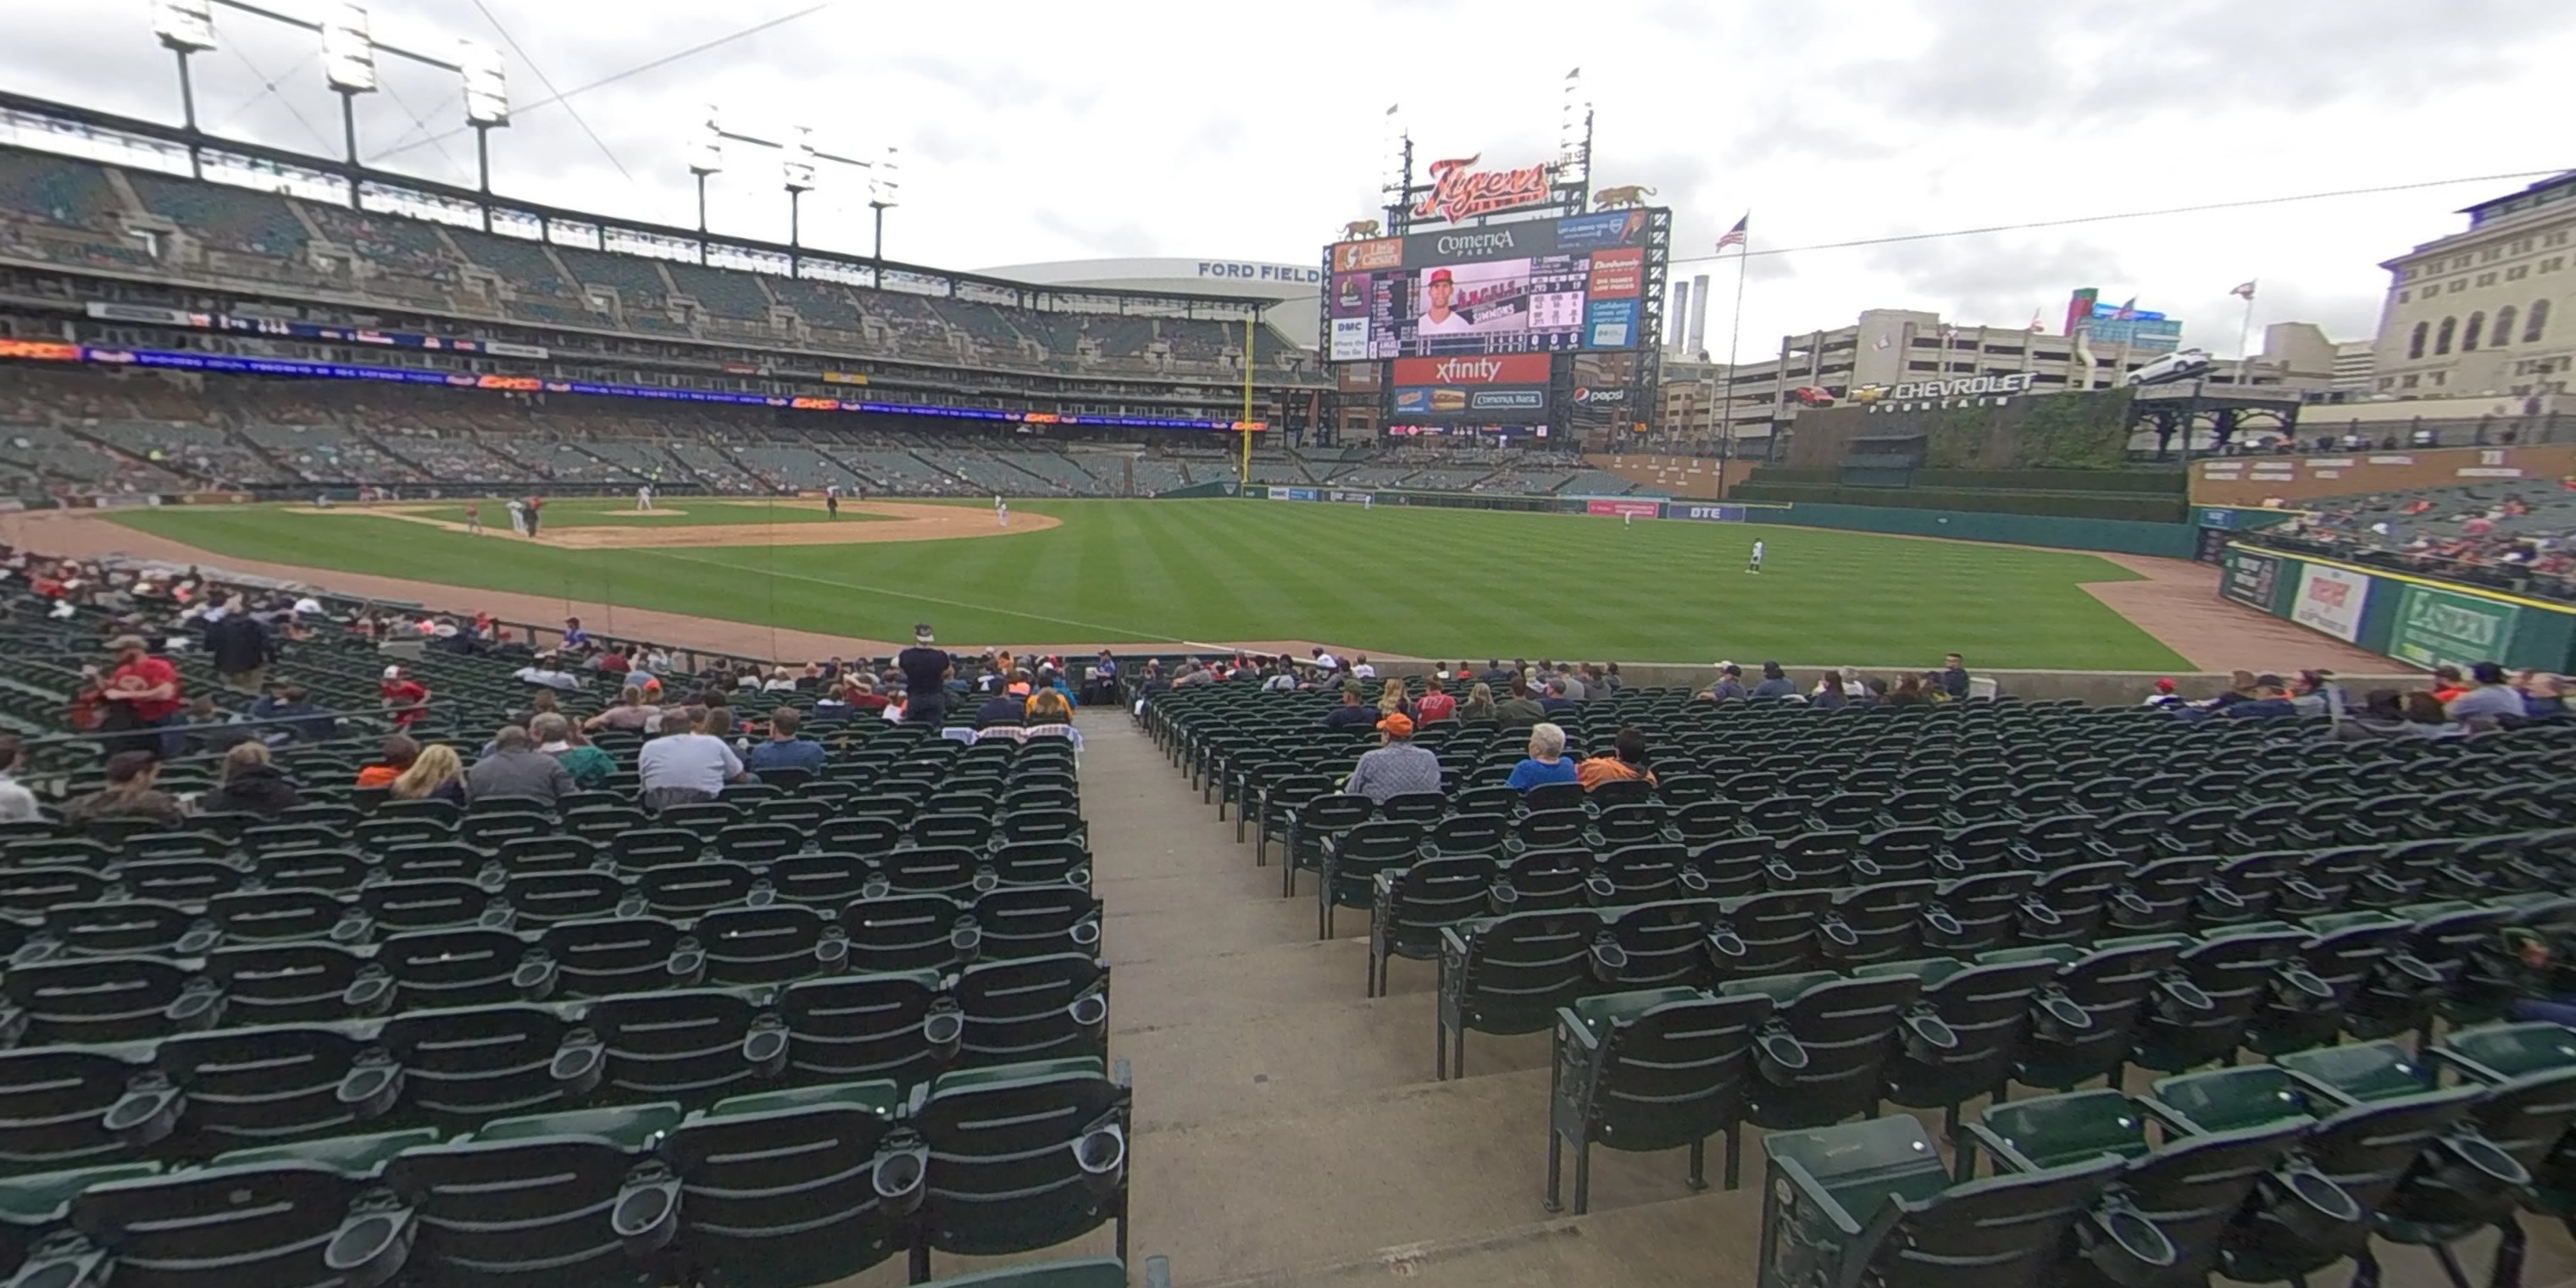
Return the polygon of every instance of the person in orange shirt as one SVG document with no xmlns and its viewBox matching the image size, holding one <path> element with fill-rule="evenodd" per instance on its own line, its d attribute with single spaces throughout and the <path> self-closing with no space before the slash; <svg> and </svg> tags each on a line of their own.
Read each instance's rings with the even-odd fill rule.
<svg viewBox="0 0 2576 1288">
<path fill-rule="evenodd" d="M 1577 764 L 1577 781 L 1588 791 L 1608 782 L 1642 779 L 1652 784 L 1656 778 L 1647 767 L 1649 756 L 1646 735 L 1635 726 L 1624 726 L 1616 732 L 1612 753 L 1583 760 Z"/>
<path fill-rule="evenodd" d="M 418 743 L 407 735 L 396 734 L 386 739 L 382 748 L 383 761 L 361 767 L 354 785 L 361 788 L 389 788 L 394 780 L 415 763 L 421 751 Z"/>
</svg>

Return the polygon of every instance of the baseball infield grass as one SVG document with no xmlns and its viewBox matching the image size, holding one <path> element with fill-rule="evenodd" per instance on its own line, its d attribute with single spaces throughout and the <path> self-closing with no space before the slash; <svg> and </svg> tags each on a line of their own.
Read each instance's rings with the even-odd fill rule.
<svg viewBox="0 0 2576 1288">
<path fill-rule="evenodd" d="M 1311 639 L 1357 649 L 1430 658 L 1491 654 L 1671 662 L 1778 659 L 1786 663 L 1937 666 L 1943 651 L 1961 651 L 1975 667 L 2150 670 L 2186 668 L 2185 660 L 2083 590 L 2082 583 L 2133 580 L 2136 574 L 2092 555 L 1788 527 L 1457 510 L 1208 501 L 1025 501 L 1014 510 L 1062 518 L 1053 530 L 967 540 L 575 550 L 533 545 L 502 535 L 477 538 L 400 520 L 269 507 L 171 508 L 118 513 L 115 521 L 225 556 L 627 606 L 881 640 L 904 638 L 915 621 L 932 621 L 946 644 L 1120 642 L 1148 645 Z M 691 512 L 769 507 L 673 498 L 671 506 Z M 1769 543 L 1762 573 L 1744 571 L 1754 538 Z"/>
</svg>

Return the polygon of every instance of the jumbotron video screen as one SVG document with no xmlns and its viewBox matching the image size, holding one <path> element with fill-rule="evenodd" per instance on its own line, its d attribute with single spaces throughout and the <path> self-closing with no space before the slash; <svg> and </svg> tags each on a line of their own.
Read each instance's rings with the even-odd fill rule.
<svg viewBox="0 0 2576 1288">
<path fill-rule="evenodd" d="M 1639 328 L 1648 213 L 1642 209 L 1418 233 L 1408 236 L 1336 243 L 1331 249 L 1329 360 L 1338 362 L 1445 356 L 1475 356 L 1635 349 L 1646 340 Z"/>
</svg>

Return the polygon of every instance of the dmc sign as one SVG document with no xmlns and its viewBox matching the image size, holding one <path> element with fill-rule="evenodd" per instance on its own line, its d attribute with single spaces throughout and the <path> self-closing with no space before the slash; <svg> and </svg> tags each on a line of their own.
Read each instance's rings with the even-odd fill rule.
<svg viewBox="0 0 2576 1288">
<path fill-rule="evenodd" d="M 1268 281 L 1299 284 L 1318 284 L 1324 279 L 1320 268 L 1306 266 L 1261 264 L 1242 262 L 1211 261 L 1197 263 L 1197 275 L 1202 278 Z"/>
<path fill-rule="evenodd" d="M 1441 219 L 1453 222 L 1489 213 L 1544 204 L 1550 200 L 1553 168 L 1545 164 L 1500 171 L 1473 171 L 1482 154 L 1462 159 L 1444 159 L 1431 162 L 1427 170 L 1435 185 L 1410 211 L 1415 219 Z"/>
</svg>

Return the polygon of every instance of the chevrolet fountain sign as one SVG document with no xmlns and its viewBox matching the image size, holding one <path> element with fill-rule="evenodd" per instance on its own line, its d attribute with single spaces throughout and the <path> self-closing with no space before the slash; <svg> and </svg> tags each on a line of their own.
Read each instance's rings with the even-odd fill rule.
<svg viewBox="0 0 2576 1288">
<path fill-rule="evenodd" d="M 1871 411 L 1918 410 L 1957 406 L 1999 405 L 2011 396 L 2031 392 L 2037 373 L 2014 373 L 1865 386 L 1854 391 L 1853 400 Z"/>
</svg>

